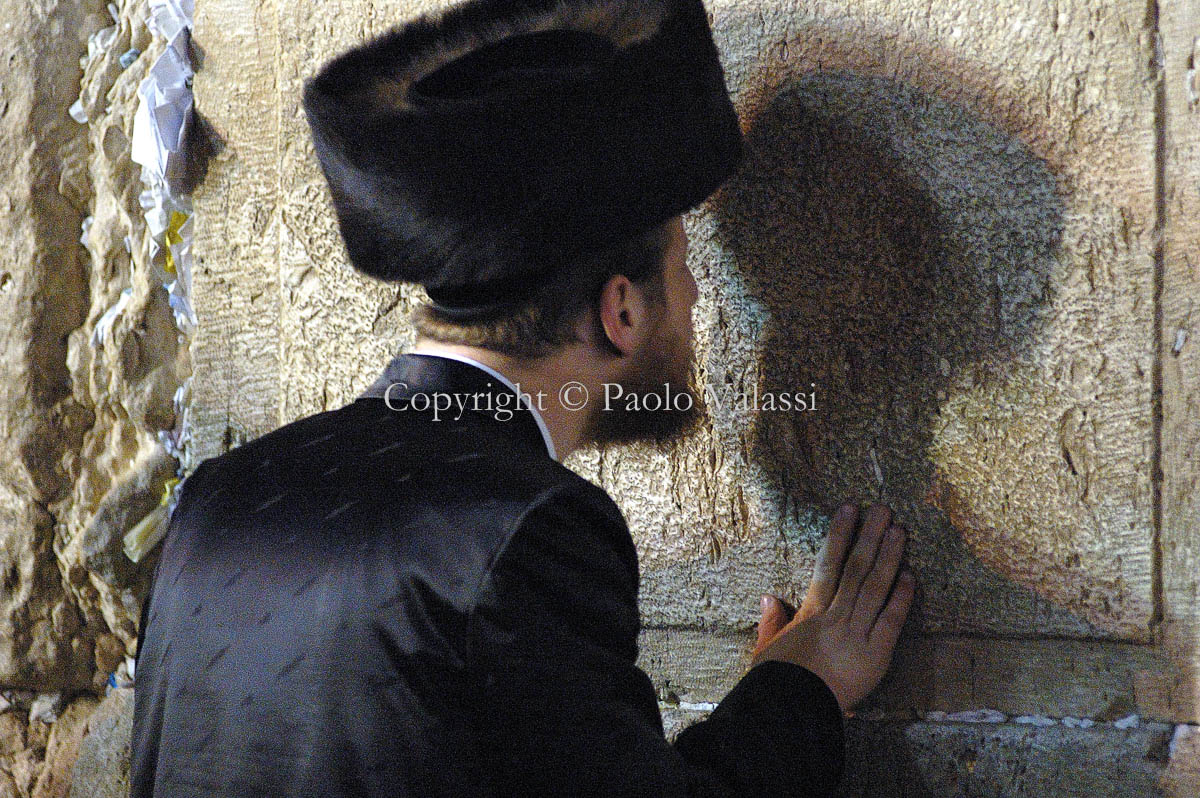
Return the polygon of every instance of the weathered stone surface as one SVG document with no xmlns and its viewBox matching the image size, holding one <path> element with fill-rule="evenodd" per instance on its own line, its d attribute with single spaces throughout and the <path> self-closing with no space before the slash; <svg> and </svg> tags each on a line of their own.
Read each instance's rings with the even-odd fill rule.
<svg viewBox="0 0 1200 798">
<path fill-rule="evenodd" d="M 1188 724 L 1179 724 L 1175 729 L 1168 746 L 1169 761 L 1167 771 L 1162 780 L 1168 794 L 1175 796 L 1189 796 L 1200 795 L 1200 727 Z"/>
<path fill-rule="evenodd" d="M 1173 729 L 1163 723 L 1126 730 L 1095 726 L 1087 729 L 1002 723 L 871 723 L 851 719 L 847 721 L 847 777 L 839 794 L 844 797 L 885 795 L 932 796 L 963 795 L 1002 798 L 1054 796 L 1058 798 L 1125 798 L 1132 796 L 1192 795 L 1196 792 L 1167 793 L 1162 790 L 1168 741 Z"/>
<path fill-rule="evenodd" d="M 77 758 L 74 765 L 70 795 L 74 798 L 127 798 L 129 791 L 130 747 L 133 711 L 133 688 L 113 688 L 88 720 L 87 731 L 80 744 Z"/>
<path fill-rule="evenodd" d="M 26 749 L 15 756 L 10 765 L 10 773 L 19 795 L 23 798 L 29 798 L 39 776 L 44 768 L 44 762 L 38 752 L 32 749 Z"/>
<path fill-rule="evenodd" d="M 1171 676 L 1167 658 L 1149 647 L 1109 642 L 1060 640 L 1030 641 L 989 640 L 975 638 L 902 636 L 890 671 L 860 709 L 896 714 L 926 709 L 951 713 L 988 708 L 1009 716 L 1040 715 L 1112 721 L 1133 714 L 1155 721 L 1171 721 L 1173 708 L 1165 689 Z M 705 630 L 654 628 L 644 630 L 639 640 L 640 664 L 660 690 L 671 689 L 682 702 L 718 703 L 747 670 L 754 634 L 728 634 Z"/>
<path fill-rule="evenodd" d="M 912 16 L 897 2 L 851 4 L 713 4 L 714 22 L 750 143 L 747 162 L 695 222 L 693 259 L 703 274 L 698 338 L 708 346 L 700 371 L 715 396 L 712 437 L 664 459 L 629 451 L 597 460 L 593 473 L 612 489 L 635 525 L 653 590 L 647 593 L 648 621 L 656 625 L 756 619 L 755 587 L 793 593 L 801 579 L 761 583 L 766 562 L 808 562 L 827 527 L 824 514 L 846 496 L 887 501 L 911 530 L 907 557 L 921 584 L 913 615 L 923 632 L 1001 635 L 1047 634 L 1149 640 L 1152 490 L 1148 470 L 1136 467 L 1152 441 L 1150 418 L 1154 96 L 1144 82 L 1141 5 L 1112 6 L 1096 19 L 1077 10 L 1017 5 L 999 15 L 994 6 L 949 2 Z M 816 411 L 743 413 L 729 398 L 814 390 Z M 644 501 L 657 483 L 676 486 L 658 503 Z M 1093 30 L 1086 55 L 1067 44 Z"/>
<path fill-rule="evenodd" d="M 22 716 L 16 711 L 8 711 L 0 714 L 0 756 L 11 756 L 23 750 L 26 744 L 26 723 Z"/>
<path fill-rule="evenodd" d="M 49 737 L 53 729 L 53 724 L 37 720 L 30 718 L 27 728 L 27 747 L 37 753 L 39 757 L 43 756 L 48 745 Z"/>
<path fill-rule="evenodd" d="M 1172 738 L 1178 735 L 1170 724 L 1153 723 L 1122 730 L 1107 723 L 1079 729 L 1060 725 L 1040 726 L 1024 723 L 969 723 L 877 722 L 851 718 L 846 720 L 847 766 L 839 797 L 909 796 L 916 798 L 959 796 L 1007 798 L 1054 796 L 1058 798 L 1151 798 L 1156 796 L 1175 798 L 1200 794 L 1200 778 L 1171 773 L 1166 766 Z M 661 709 L 668 739 L 673 741 L 680 731 L 706 717 L 709 713 L 666 706 Z"/>
<path fill-rule="evenodd" d="M 0 485 L 0 687 L 5 687 L 0 727 L 0 796 L 65 796 L 81 729 L 96 700 L 85 695 L 63 709 L 47 697 L 91 687 L 97 662 L 94 638 L 106 640 L 101 664 L 136 643 L 135 621 L 153 557 L 134 567 L 120 550 L 124 533 L 161 499 L 164 481 L 176 470 L 155 439 L 156 431 L 172 426 L 180 338 L 162 286 L 163 271 L 148 257 L 148 237 L 140 203 L 140 168 L 129 159 L 138 84 L 163 47 L 150 41 L 145 0 L 108 4 L 100 0 L 0 0 L 0 46 L 4 63 L 0 83 L 0 233 L 7 245 L 0 255 L 0 318 L 7 356 L 0 365 L 0 408 L 4 470 Z M 101 343 L 92 342 L 97 322 L 127 287 L 131 300 Z M 67 111 L 78 96 L 88 120 L 81 125 Z M 118 59 L 133 47 L 143 54 L 125 70 Z"/>
<path fill-rule="evenodd" d="M 98 675 L 106 676 L 116 670 L 118 666 L 126 655 L 126 649 L 124 643 L 114 635 L 106 634 L 97 638 L 95 648 L 95 665 Z"/>
<path fill-rule="evenodd" d="M 278 99 L 274 68 L 280 47 L 275 2 L 250 2 L 196 4 L 195 40 L 206 55 L 194 79 L 195 109 L 212 127 L 210 134 L 222 147 L 209 165 L 206 180 L 195 189 L 193 206 L 198 219 L 195 241 L 194 304 L 203 319 L 193 338 L 192 355 L 196 375 L 192 395 L 195 455 L 198 461 L 251 439 L 279 426 L 282 338 L 279 333 L 280 277 L 277 263 L 279 150 L 284 143 L 279 137 Z M 243 408 L 237 397 L 256 397 Z M 258 121 L 250 128 L 240 123 L 252 118 Z M 333 9 L 322 6 L 322 16 Z"/>
<path fill-rule="evenodd" d="M 0 481 L 0 524 L 10 535 L 0 561 L 0 684 L 49 690 L 87 688 L 92 682 L 94 636 L 108 631 L 132 645 L 137 637 L 133 626 L 146 576 L 120 553 L 120 538 L 159 498 L 173 464 L 127 478 L 135 461 L 160 450 L 153 433 L 172 424 L 179 338 L 156 265 L 149 263 L 138 166 L 128 156 L 138 84 L 161 47 L 152 45 L 145 24 L 146 6 L 143 0 L 125 4 L 115 24 L 104 2 L 1 2 L 5 69 L 0 88 L 0 231 L 10 244 L 0 256 L 0 313 L 7 342 L 0 402 L 5 420 L 5 476 Z M 126 287 L 133 291 L 129 304 L 98 347 L 91 340 L 97 322 Z M 78 96 L 89 120 L 82 125 L 67 113 Z M 126 70 L 119 57 L 133 46 L 144 54 Z M 81 242 L 81 224 L 91 221 Z M 98 571 L 90 577 L 85 561 Z"/>
<path fill-rule="evenodd" d="M 190 368 L 164 287 L 163 254 L 150 258 L 151 238 L 138 197 L 145 187 L 130 152 L 139 85 L 164 48 L 162 39 L 152 37 L 145 23 L 149 8 L 144 0 L 123 5 L 116 23 L 99 3 L 97 20 L 89 33 L 111 25 L 113 38 L 109 48 L 97 50 L 84 62 L 80 98 L 88 115 L 86 165 L 92 199 L 88 211 L 92 218 L 84 251 L 91 263 L 86 290 L 89 306 L 86 321 L 70 334 L 66 361 L 76 398 L 88 407 L 93 419 L 81 440 L 70 493 L 57 509 L 60 570 L 67 574 L 68 593 L 81 608 L 89 635 L 112 633 L 132 648 L 136 641 L 136 619 L 155 559 L 149 556 L 134 566 L 122 552 L 123 535 L 161 500 L 165 480 L 174 476 L 175 466 L 155 434 L 174 425 L 173 393 Z M 98 321 L 127 288 L 131 292 L 128 303 L 99 345 L 92 338 Z M 118 59 L 132 47 L 141 54 L 123 69 Z M 79 687 L 91 687 L 94 649 L 88 645 L 88 678 Z"/>
<path fill-rule="evenodd" d="M 1200 194 L 1196 193 L 1200 180 L 1200 85 L 1196 73 L 1200 24 L 1200 1 L 1158 3 L 1162 59 L 1161 107 L 1163 112 L 1161 218 L 1162 229 L 1160 323 L 1158 338 L 1161 387 L 1161 449 L 1154 464 L 1162 481 L 1160 520 L 1161 596 L 1159 640 L 1171 659 L 1169 694 L 1177 719 L 1200 722 L 1200 576 Z M 1192 743 L 1179 754 L 1192 758 L 1188 768 L 1200 770 L 1200 748 Z"/>
<path fill-rule="evenodd" d="M 32 798 L 66 798 L 71 788 L 71 775 L 79 750 L 80 742 L 85 733 L 89 718 L 99 703 L 93 696 L 82 696 L 71 703 L 53 725 L 46 749 L 45 764 L 32 793 Z"/>
<path fill-rule="evenodd" d="M 6 356 L 0 364 L 0 403 L 5 421 L 0 447 L 5 468 L 0 483 L 0 525 L 8 542 L 0 553 L 0 685 L 80 684 L 89 679 L 91 652 L 87 633 L 81 633 L 77 611 L 62 589 L 54 554 L 60 501 L 69 493 L 82 436 L 93 421 L 89 408 L 74 396 L 67 362 L 67 336 L 84 322 L 88 308 L 85 252 L 78 243 L 87 204 L 86 133 L 66 112 L 79 90 L 79 58 L 103 6 L 82 2 L 0 1 L 4 66 L 0 89 L 0 236 L 7 244 L 0 253 L 0 328 Z"/>
</svg>

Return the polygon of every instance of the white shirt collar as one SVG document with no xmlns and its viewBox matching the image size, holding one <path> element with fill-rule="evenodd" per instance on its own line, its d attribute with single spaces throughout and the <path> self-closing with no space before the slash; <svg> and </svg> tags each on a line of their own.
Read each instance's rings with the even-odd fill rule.
<svg viewBox="0 0 1200 798">
<path fill-rule="evenodd" d="M 540 430 L 547 448 L 550 457 L 558 462 L 558 459 L 553 442 L 543 418 L 534 404 L 525 401 L 525 397 L 509 379 L 493 368 L 472 358 L 457 353 L 431 352 L 415 350 L 411 354 L 428 355 L 447 358 L 476 366 L 502 382 L 506 386 L 520 396 L 522 405 L 526 407 L 531 411 Z"/>
</svg>

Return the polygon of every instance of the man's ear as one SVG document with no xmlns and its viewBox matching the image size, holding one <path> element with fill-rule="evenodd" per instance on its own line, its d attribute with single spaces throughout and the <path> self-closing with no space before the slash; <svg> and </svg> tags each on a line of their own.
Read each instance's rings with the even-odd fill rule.
<svg viewBox="0 0 1200 798">
<path fill-rule="evenodd" d="M 642 290 L 625 275 L 617 274 L 611 277 L 602 288 L 596 307 L 600 329 L 614 353 L 627 355 L 637 350 L 649 336 L 655 323 L 649 301 Z"/>
</svg>

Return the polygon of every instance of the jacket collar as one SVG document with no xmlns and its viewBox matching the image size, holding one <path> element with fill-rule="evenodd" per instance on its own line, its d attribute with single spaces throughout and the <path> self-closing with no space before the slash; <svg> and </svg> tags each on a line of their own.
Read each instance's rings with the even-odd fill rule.
<svg viewBox="0 0 1200 798">
<path fill-rule="evenodd" d="M 430 353 L 409 352 L 395 355 L 376 380 L 354 400 L 383 399 L 399 412 L 410 405 L 418 410 L 427 402 L 432 406 L 432 394 L 449 394 L 450 407 L 442 412 L 442 419 L 473 417 L 504 425 L 514 432 L 517 439 L 535 449 L 552 456 L 540 424 L 523 398 L 517 401 L 518 393 L 477 365 Z"/>
</svg>

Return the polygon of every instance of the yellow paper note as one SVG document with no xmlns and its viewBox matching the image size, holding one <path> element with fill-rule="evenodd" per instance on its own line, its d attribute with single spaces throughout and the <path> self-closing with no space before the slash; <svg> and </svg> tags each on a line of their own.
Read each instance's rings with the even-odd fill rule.
<svg viewBox="0 0 1200 798">
<path fill-rule="evenodd" d="M 188 219 L 188 215 L 176 210 L 172 211 L 168 226 L 165 232 L 165 271 L 170 274 L 176 274 L 176 269 L 171 249 L 173 245 L 181 243 L 183 238 L 178 231 Z"/>
</svg>

